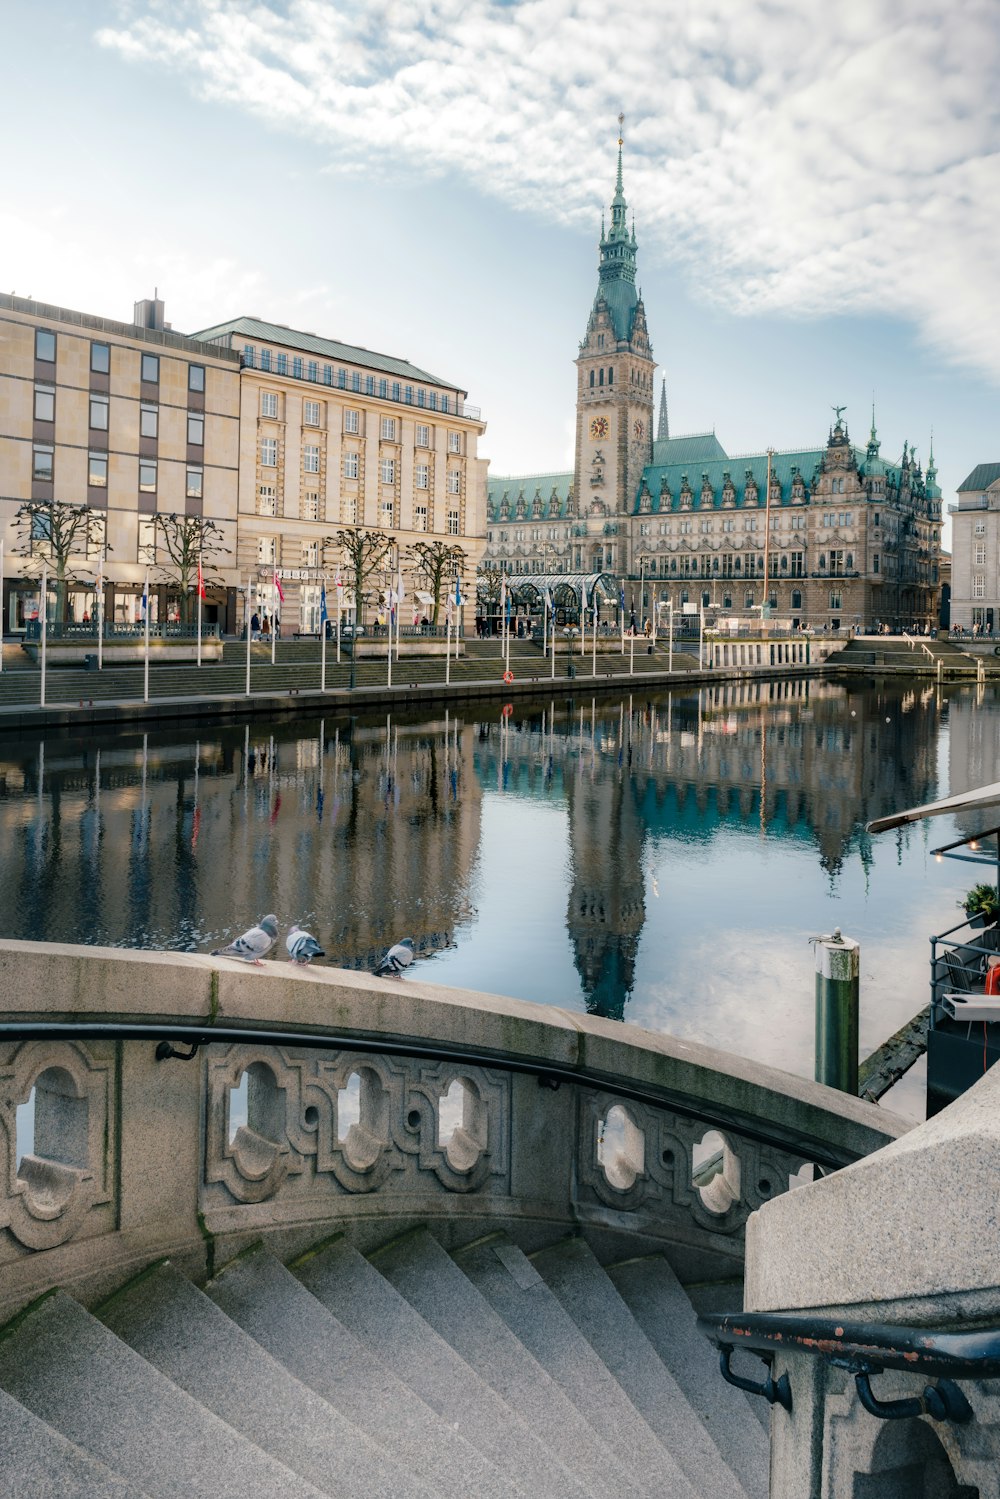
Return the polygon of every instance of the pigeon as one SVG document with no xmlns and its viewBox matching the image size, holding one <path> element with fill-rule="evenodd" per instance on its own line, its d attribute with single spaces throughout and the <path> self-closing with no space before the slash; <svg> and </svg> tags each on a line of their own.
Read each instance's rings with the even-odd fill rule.
<svg viewBox="0 0 1000 1499">
<path fill-rule="evenodd" d="M 299 925 L 295 924 L 290 930 L 286 938 L 286 947 L 291 961 L 297 965 L 308 965 L 313 958 L 325 956 L 325 952 L 311 934 L 302 929 Z"/>
<path fill-rule="evenodd" d="M 390 948 L 378 967 L 374 971 L 376 976 L 390 975 L 399 976 L 403 974 L 412 963 L 414 958 L 414 945 L 412 939 L 404 938 Z"/>
<path fill-rule="evenodd" d="M 249 929 L 227 946 L 212 951 L 212 956 L 225 956 L 234 958 L 260 966 L 262 957 L 269 952 L 278 938 L 277 919 L 273 913 L 262 917 L 259 924 Z"/>
</svg>

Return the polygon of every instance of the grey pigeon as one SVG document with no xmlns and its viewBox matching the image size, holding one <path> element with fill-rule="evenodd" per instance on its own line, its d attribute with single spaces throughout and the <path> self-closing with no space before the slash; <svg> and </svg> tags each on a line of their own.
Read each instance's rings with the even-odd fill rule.
<svg viewBox="0 0 1000 1499">
<path fill-rule="evenodd" d="M 390 975 L 401 976 L 414 961 L 414 945 L 412 939 L 404 938 L 390 948 L 384 958 L 375 970 L 376 976 Z"/>
<path fill-rule="evenodd" d="M 278 938 L 277 919 L 274 914 L 268 914 L 261 919 L 258 925 L 249 929 L 227 946 L 212 951 L 212 956 L 226 956 L 252 963 L 259 966 L 263 957 L 269 952 Z"/>
<path fill-rule="evenodd" d="M 313 958 L 325 956 L 325 952 L 312 935 L 296 924 L 290 930 L 286 938 L 286 948 L 293 963 L 300 965 L 305 965 L 311 962 Z"/>
</svg>

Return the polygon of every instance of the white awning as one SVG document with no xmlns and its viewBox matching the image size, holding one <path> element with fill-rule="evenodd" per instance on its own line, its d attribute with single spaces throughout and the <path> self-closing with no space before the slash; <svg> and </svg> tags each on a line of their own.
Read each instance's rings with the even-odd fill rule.
<svg viewBox="0 0 1000 1499">
<path fill-rule="evenodd" d="M 416 591 L 413 596 L 417 602 L 426 606 L 434 606 L 434 596 L 428 593 L 420 591 Z"/>
<path fill-rule="evenodd" d="M 1000 805 L 1000 782 L 992 784 L 869 822 L 866 826 L 866 831 L 873 833 L 885 831 L 929 817 Z"/>
</svg>

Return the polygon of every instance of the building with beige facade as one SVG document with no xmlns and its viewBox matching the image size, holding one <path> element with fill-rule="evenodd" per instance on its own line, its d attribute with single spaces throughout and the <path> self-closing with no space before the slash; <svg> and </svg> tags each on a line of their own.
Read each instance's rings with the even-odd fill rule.
<svg viewBox="0 0 1000 1499">
<path fill-rule="evenodd" d="M 972 633 L 996 634 L 1000 627 L 1000 463 L 978 464 L 958 487 L 958 504 L 948 507 L 952 522 L 951 625 Z"/>
<path fill-rule="evenodd" d="M 477 443 L 485 428 L 479 409 L 466 403 L 466 391 L 401 359 L 243 316 L 192 335 L 205 349 L 222 350 L 241 359 L 240 474 L 238 572 L 252 581 L 253 599 L 262 616 L 277 608 L 283 634 L 318 632 L 322 581 L 329 587 L 340 564 L 348 619 L 353 616 L 349 569 L 334 537 L 341 530 L 379 531 L 391 539 L 393 555 L 402 569 L 408 612 L 426 587 L 410 551 L 417 542 L 435 542 L 464 551 L 463 576 L 471 583 L 485 540 L 486 462 L 478 457 Z M 389 579 L 387 567 L 371 577 L 370 609 L 375 610 Z M 280 603 L 273 582 L 275 570 L 286 598 Z"/>
<path fill-rule="evenodd" d="M 172 331 L 163 321 L 163 303 L 155 299 L 136 304 L 134 323 L 128 324 L 7 295 L 0 295 L 0 539 L 4 541 L 3 633 L 21 635 L 37 612 L 42 563 L 52 559 L 43 524 L 17 525 L 17 513 L 25 504 L 51 502 L 58 506 L 88 507 L 92 518 L 76 533 L 80 549 L 68 558 L 66 610 L 70 622 L 94 616 L 96 584 L 103 567 L 105 620 L 126 626 L 139 620 L 146 569 L 150 570 L 152 621 L 166 621 L 178 605 L 167 559 L 157 544 L 156 514 L 201 517 L 213 521 L 235 559 L 239 460 L 240 360 L 231 350 L 204 345 Z M 206 618 L 225 628 L 236 574 L 222 567 L 206 602 Z"/>
<path fill-rule="evenodd" d="M 341 569 L 346 619 L 355 614 L 350 579 L 336 535 L 345 530 L 381 531 L 390 541 L 393 572 L 402 571 L 408 610 L 429 611 L 428 582 L 411 550 L 420 541 L 461 548 L 467 594 L 484 545 L 487 465 L 476 450 L 485 425 L 462 389 L 406 361 L 251 318 L 240 318 L 187 337 L 169 328 L 159 299 L 137 303 L 132 325 L 8 296 L 0 296 L 0 538 L 4 541 L 3 632 L 24 635 L 37 614 L 42 570 L 53 550 L 41 519 L 26 523 L 23 506 L 37 503 L 88 509 L 66 572 L 65 619 L 80 626 L 95 619 L 95 589 L 104 576 L 103 618 L 125 629 L 138 623 L 147 567 L 151 585 L 151 622 L 156 628 L 177 618 L 182 601 L 158 516 L 201 517 L 216 528 L 205 555 L 205 625 L 231 633 L 242 629 L 248 579 L 253 609 L 279 614 L 285 635 L 319 631 L 321 587 Z M 386 569 L 369 578 L 371 612 L 380 605 Z M 278 603 L 274 574 L 286 597 Z"/>
</svg>

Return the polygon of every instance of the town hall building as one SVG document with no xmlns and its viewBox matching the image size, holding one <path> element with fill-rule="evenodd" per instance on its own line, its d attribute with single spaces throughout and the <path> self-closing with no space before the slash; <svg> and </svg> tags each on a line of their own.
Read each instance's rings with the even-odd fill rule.
<svg viewBox="0 0 1000 1499">
<path fill-rule="evenodd" d="M 637 243 L 634 224 L 628 224 L 620 141 L 610 226 L 602 222 L 597 289 L 577 356 L 575 455 L 573 471 L 489 477 L 485 570 L 510 574 L 516 595 L 519 579 L 563 578 L 568 586 L 554 590 L 568 617 L 594 603 L 594 578 L 603 577 L 601 619 L 614 621 L 622 589 L 631 615 L 702 605 L 720 614 L 761 618 L 762 611 L 795 627 L 819 629 L 874 626 L 929 628 L 937 623 L 942 510 L 932 447 L 926 472 L 905 440 L 900 459 L 883 458 L 874 416 L 865 446 L 854 445 L 840 406 L 823 444 L 807 449 L 730 457 L 714 433 L 670 436 L 665 381 L 661 387 L 655 434 L 656 370 L 645 308 L 636 283 Z"/>
</svg>

